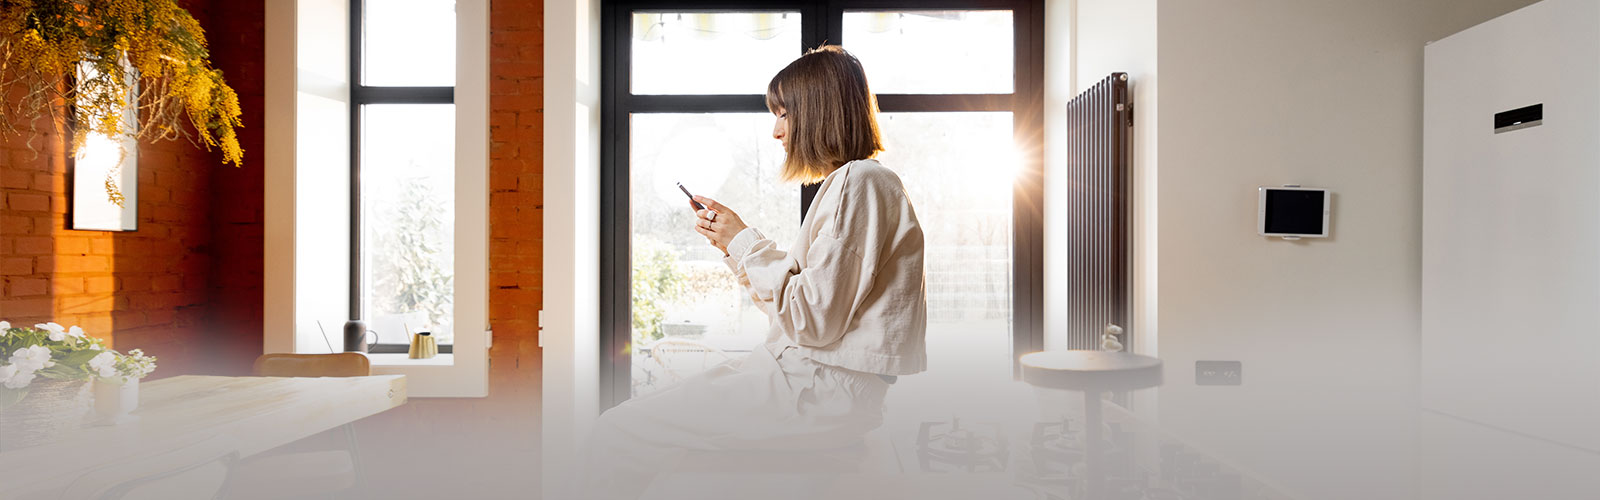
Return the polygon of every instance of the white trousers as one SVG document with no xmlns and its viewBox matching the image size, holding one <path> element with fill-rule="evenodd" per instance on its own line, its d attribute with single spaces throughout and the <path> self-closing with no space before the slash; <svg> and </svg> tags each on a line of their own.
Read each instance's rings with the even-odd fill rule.
<svg viewBox="0 0 1600 500">
<path fill-rule="evenodd" d="M 792 347 L 766 343 L 741 359 L 729 361 L 656 392 L 627 401 L 600 416 L 586 447 L 580 488 L 582 498 L 613 499 L 636 499 L 661 469 L 686 451 L 801 451 L 838 449 L 860 443 L 863 435 L 881 425 L 888 382 L 877 376 L 821 364 L 802 356 Z"/>
</svg>

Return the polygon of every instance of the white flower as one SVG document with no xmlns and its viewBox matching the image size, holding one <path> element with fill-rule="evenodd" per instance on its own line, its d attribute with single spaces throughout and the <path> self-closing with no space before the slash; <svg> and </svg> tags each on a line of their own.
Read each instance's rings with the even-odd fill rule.
<svg viewBox="0 0 1600 500">
<path fill-rule="evenodd" d="M 17 365 L 5 365 L 0 367 L 0 383 L 6 383 L 19 372 Z"/>
<path fill-rule="evenodd" d="M 35 328 L 49 331 L 49 340 L 59 342 L 64 340 L 66 336 L 66 328 L 54 322 L 35 324 Z"/>
<path fill-rule="evenodd" d="M 19 372 L 8 379 L 4 381 L 4 386 L 8 389 L 19 389 L 27 387 L 35 377 L 35 373 L 31 372 Z"/>
<path fill-rule="evenodd" d="M 43 346 L 36 345 L 19 349 L 13 353 L 10 359 L 10 363 L 17 366 L 19 372 L 31 372 L 54 366 L 55 364 L 51 359 L 51 353 L 49 349 Z"/>
<path fill-rule="evenodd" d="M 73 326 L 68 329 L 67 334 L 69 336 L 79 338 L 83 338 L 85 334 L 84 330 L 78 326 Z"/>
<path fill-rule="evenodd" d="M 11 328 L 10 322 L 5 321 L 0 321 L 0 334 L 3 334 L 7 330 Z"/>
<path fill-rule="evenodd" d="M 102 352 L 93 358 L 87 364 L 90 370 L 96 371 L 98 376 L 102 378 L 110 378 L 116 376 L 116 369 L 115 364 L 117 359 L 115 354 L 111 352 Z"/>
</svg>

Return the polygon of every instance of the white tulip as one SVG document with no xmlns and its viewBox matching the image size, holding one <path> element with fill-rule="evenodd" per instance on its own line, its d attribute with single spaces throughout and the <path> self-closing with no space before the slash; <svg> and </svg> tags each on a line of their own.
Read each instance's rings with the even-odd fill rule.
<svg viewBox="0 0 1600 500">
<path fill-rule="evenodd" d="M 116 370 L 115 366 L 116 360 L 116 356 L 111 352 L 102 352 L 94 357 L 88 362 L 88 366 L 91 370 L 96 371 L 98 376 L 102 378 L 110 378 L 116 376 Z"/>
</svg>

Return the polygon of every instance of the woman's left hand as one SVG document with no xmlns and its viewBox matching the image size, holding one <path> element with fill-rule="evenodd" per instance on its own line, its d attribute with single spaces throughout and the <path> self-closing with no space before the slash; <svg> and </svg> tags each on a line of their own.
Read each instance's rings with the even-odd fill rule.
<svg viewBox="0 0 1600 500">
<path fill-rule="evenodd" d="M 714 200 L 703 196 L 694 196 L 694 201 L 701 203 L 706 209 L 696 211 L 695 230 L 707 238 L 710 243 L 727 255 L 727 248 L 736 235 L 748 227 L 734 211 Z"/>
</svg>

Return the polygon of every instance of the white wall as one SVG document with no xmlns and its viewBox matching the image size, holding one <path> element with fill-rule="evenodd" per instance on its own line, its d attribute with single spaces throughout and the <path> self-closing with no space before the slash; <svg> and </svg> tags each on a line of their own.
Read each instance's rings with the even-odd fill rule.
<svg viewBox="0 0 1600 500">
<path fill-rule="evenodd" d="M 268 3 L 265 14 L 266 90 L 264 177 L 264 280 L 265 352 L 328 352 L 330 342 L 335 350 L 341 349 L 343 326 L 347 318 L 349 215 L 348 121 L 347 8 L 345 0 L 301 0 Z"/>
<path fill-rule="evenodd" d="M 1160 100 L 1159 254 L 1160 352 L 1169 369 L 1160 396 L 1162 426 L 1304 498 L 1412 498 L 1416 496 L 1421 212 L 1422 53 L 1424 44 L 1531 2 L 1527 0 L 1347 0 L 1343 1 L 1161 0 L 1159 4 Z M 1333 190 L 1332 238 L 1294 242 L 1267 239 L 1254 234 L 1255 186 L 1286 183 L 1323 187 Z M 1242 360 L 1244 386 L 1197 387 L 1192 376 L 1195 360 Z"/>
<path fill-rule="evenodd" d="M 1070 98 L 1115 72 L 1128 72 L 1134 110 L 1132 181 L 1134 192 L 1132 220 L 1134 290 L 1132 344 L 1134 352 L 1157 356 L 1156 276 L 1157 212 L 1156 180 L 1158 116 L 1157 37 L 1157 0 L 1058 0 L 1047 5 L 1047 11 L 1067 9 L 1070 26 L 1051 25 L 1046 32 L 1070 32 L 1071 38 L 1070 90 L 1060 99 L 1054 99 L 1058 85 L 1047 81 L 1047 107 L 1046 125 L 1051 144 L 1065 144 L 1063 111 Z M 1067 297 L 1052 291 L 1067 289 L 1070 276 L 1063 267 L 1050 264 L 1068 261 L 1064 231 L 1055 231 L 1046 223 L 1046 253 L 1046 348 L 1066 345 Z M 1062 200 L 1068 188 L 1065 175 L 1046 175 L 1046 220 L 1067 220 L 1066 206 L 1048 200 Z M 1064 152 L 1046 146 L 1047 172 L 1066 172 Z M 1047 70 L 1061 62 L 1047 50 Z"/>
<path fill-rule="evenodd" d="M 600 4 L 599 0 L 545 0 L 545 91 L 544 205 L 552 208 L 544 212 L 544 309 L 540 344 L 543 348 L 543 498 L 576 498 L 573 481 L 578 447 L 598 413 L 599 337 L 598 315 L 599 235 L 599 152 L 600 100 L 599 96 Z"/>
</svg>

